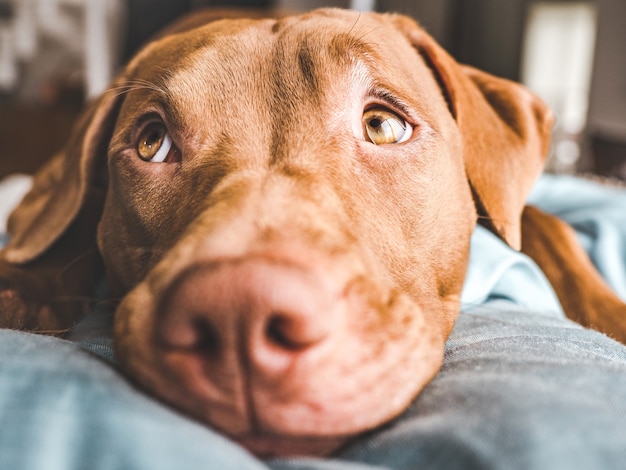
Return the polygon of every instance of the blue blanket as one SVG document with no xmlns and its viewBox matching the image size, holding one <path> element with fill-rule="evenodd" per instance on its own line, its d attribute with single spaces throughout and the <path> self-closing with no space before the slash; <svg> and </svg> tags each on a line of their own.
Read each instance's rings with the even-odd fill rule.
<svg viewBox="0 0 626 470">
<path fill-rule="evenodd" d="M 5 469 L 251 469 L 414 469 L 418 468 L 595 469 L 624 468 L 626 457 L 626 348 L 601 334 L 580 327 L 566 319 L 551 288 L 533 261 L 509 249 L 490 233 L 480 228 L 473 234 L 471 260 L 463 296 L 463 311 L 446 346 L 444 367 L 401 417 L 358 439 L 329 459 L 297 458 L 261 462 L 229 440 L 185 418 L 134 389 L 115 368 L 108 329 L 111 313 L 97 310 L 81 324 L 70 341 L 0 329 L 0 468 Z M 538 182 L 530 201 L 570 221 L 594 261 L 621 297 L 626 299 L 626 193 L 574 178 L 545 176 Z"/>
</svg>

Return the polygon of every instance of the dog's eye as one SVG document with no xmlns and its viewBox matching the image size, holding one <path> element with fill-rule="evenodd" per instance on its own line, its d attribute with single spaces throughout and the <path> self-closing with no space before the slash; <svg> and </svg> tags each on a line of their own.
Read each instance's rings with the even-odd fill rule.
<svg viewBox="0 0 626 470">
<path fill-rule="evenodd" d="M 364 112 L 362 120 L 364 125 L 367 140 L 377 145 L 400 143 L 404 142 L 409 139 L 414 128 L 396 114 L 381 108 L 374 108 Z"/>
<path fill-rule="evenodd" d="M 172 142 L 172 140 L 163 123 L 155 123 L 148 124 L 141 132 L 137 146 L 137 150 L 141 159 L 148 162 L 159 163 L 163 162 L 168 163 L 178 160 L 178 151 Z"/>
</svg>

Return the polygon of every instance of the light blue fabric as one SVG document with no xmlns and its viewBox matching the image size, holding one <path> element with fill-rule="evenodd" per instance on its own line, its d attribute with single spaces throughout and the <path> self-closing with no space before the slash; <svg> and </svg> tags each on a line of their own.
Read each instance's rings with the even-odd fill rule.
<svg viewBox="0 0 626 470">
<path fill-rule="evenodd" d="M 626 460 L 626 348 L 601 334 L 580 327 L 564 317 L 549 284 L 531 260 L 511 250 L 486 231 L 479 229 L 473 234 L 471 260 L 463 296 L 464 309 L 447 344 L 443 369 L 401 417 L 362 437 L 329 459 L 289 459 L 260 462 L 226 439 L 159 404 L 132 387 L 105 358 L 113 356 L 110 334 L 111 313 L 100 308 L 80 325 L 72 342 L 0 329 L 0 469 L 262 469 L 306 469 L 329 470 L 441 468 L 446 469 L 622 469 Z M 620 293 L 626 292 L 626 194 L 576 179 L 543 177 L 533 192 L 532 201 L 574 223 L 596 264 Z"/>
<path fill-rule="evenodd" d="M 553 289 L 543 273 L 532 259 L 512 249 L 485 228 L 478 226 L 472 235 L 471 242 L 470 260 L 466 279 L 462 293 L 461 301 L 463 310 L 468 311 L 478 306 L 489 304 L 494 301 L 501 301 L 505 300 L 514 305 L 522 306 L 532 311 L 563 317 L 564 313 Z"/>
<path fill-rule="evenodd" d="M 593 262 L 618 295 L 626 301 L 626 189 L 606 186 L 592 181 L 569 176 L 544 175 L 538 181 L 529 198 L 530 203 L 562 218 L 575 228 L 581 243 L 585 248 Z"/>
<path fill-rule="evenodd" d="M 219 435 L 173 412 L 137 391 L 108 364 L 69 341 L 0 329 L 0 468 L 9 470 L 142 469 L 260 469 L 265 467 L 238 447 Z"/>
</svg>

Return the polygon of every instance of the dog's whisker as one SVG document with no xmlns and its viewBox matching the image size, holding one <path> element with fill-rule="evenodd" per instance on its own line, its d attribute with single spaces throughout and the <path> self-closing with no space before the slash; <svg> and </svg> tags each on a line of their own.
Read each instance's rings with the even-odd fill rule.
<svg viewBox="0 0 626 470">
<path fill-rule="evenodd" d="M 131 84 L 135 84 L 141 86 L 143 86 L 147 88 L 157 92 L 165 96 L 169 95 L 168 94 L 166 90 L 153 82 L 141 79 L 133 79 L 135 80 L 131 80 Z"/>
<path fill-rule="evenodd" d="M 162 75 L 164 80 L 162 81 L 165 81 L 173 75 L 171 70 L 159 65 L 153 65 L 156 69 L 160 70 L 161 74 Z M 164 93 L 167 93 L 167 89 L 163 89 Z"/>
<path fill-rule="evenodd" d="M 352 34 L 353 31 L 356 26 L 361 18 L 361 13 L 359 10 L 357 17 L 354 22 L 350 28 L 348 32 L 349 35 Z"/>
<path fill-rule="evenodd" d="M 69 269 L 82 260 L 94 254 L 96 250 L 94 247 L 78 255 L 69 261 L 58 273 L 55 278 L 55 282 L 58 282 Z"/>
<path fill-rule="evenodd" d="M 365 37 L 368 36 L 377 31 L 381 28 L 379 27 L 375 27 L 370 30 L 365 31 L 362 35 L 357 38 L 358 41 L 361 42 L 365 42 Z"/>
<path fill-rule="evenodd" d="M 134 87 L 121 87 L 117 88 L 122 90 L 112 96 L 114 97 L 112 98 L 117 98 L 132 91 L 142 89 L 148 88 L 146 87 L 145 87 L 136 86 Z M 114 90 L 116 89 L 111 89 Z"/>
<path fill-rule="evenodd" d="M 75 327 L 68 327 L 70 328 L 58 329 L 36 329 L 32 331 L 35 333 L 50 336 L 61 336 L 65 335 L 75 329 L 73 328 Z"/>
<path fill-rule="evenodd" d="M 142 79 L 130 79 L 126 84 L 115 87 L 112 87 L 108 90 L 112 92 L 118 92 L 112 97 L 116 98 L 122 95 L 132 91 L 141 90 L 151 90 L 156 92 L 166 97 L 169 96 L 168 91 L 160 86 L 152 82 Z"/>
</svg>

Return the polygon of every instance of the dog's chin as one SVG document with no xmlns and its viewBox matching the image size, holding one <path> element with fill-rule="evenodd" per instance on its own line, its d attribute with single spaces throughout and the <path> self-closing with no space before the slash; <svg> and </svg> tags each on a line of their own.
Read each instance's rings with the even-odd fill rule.
<svg viewBox="0 0 626 470">
<path fill-rule="evenodd" d="M 269 435 L 261 436 L 248 436 L 235 439 L 235 441 L 256 456 L 262 459 L 268 459 L 282 457 L 311 456 L 327 456 L 338 450 L 353 438 L 352 436 L 328 436 L 324 437 L 314 436 L 303 436 Z"/>
</svg>

